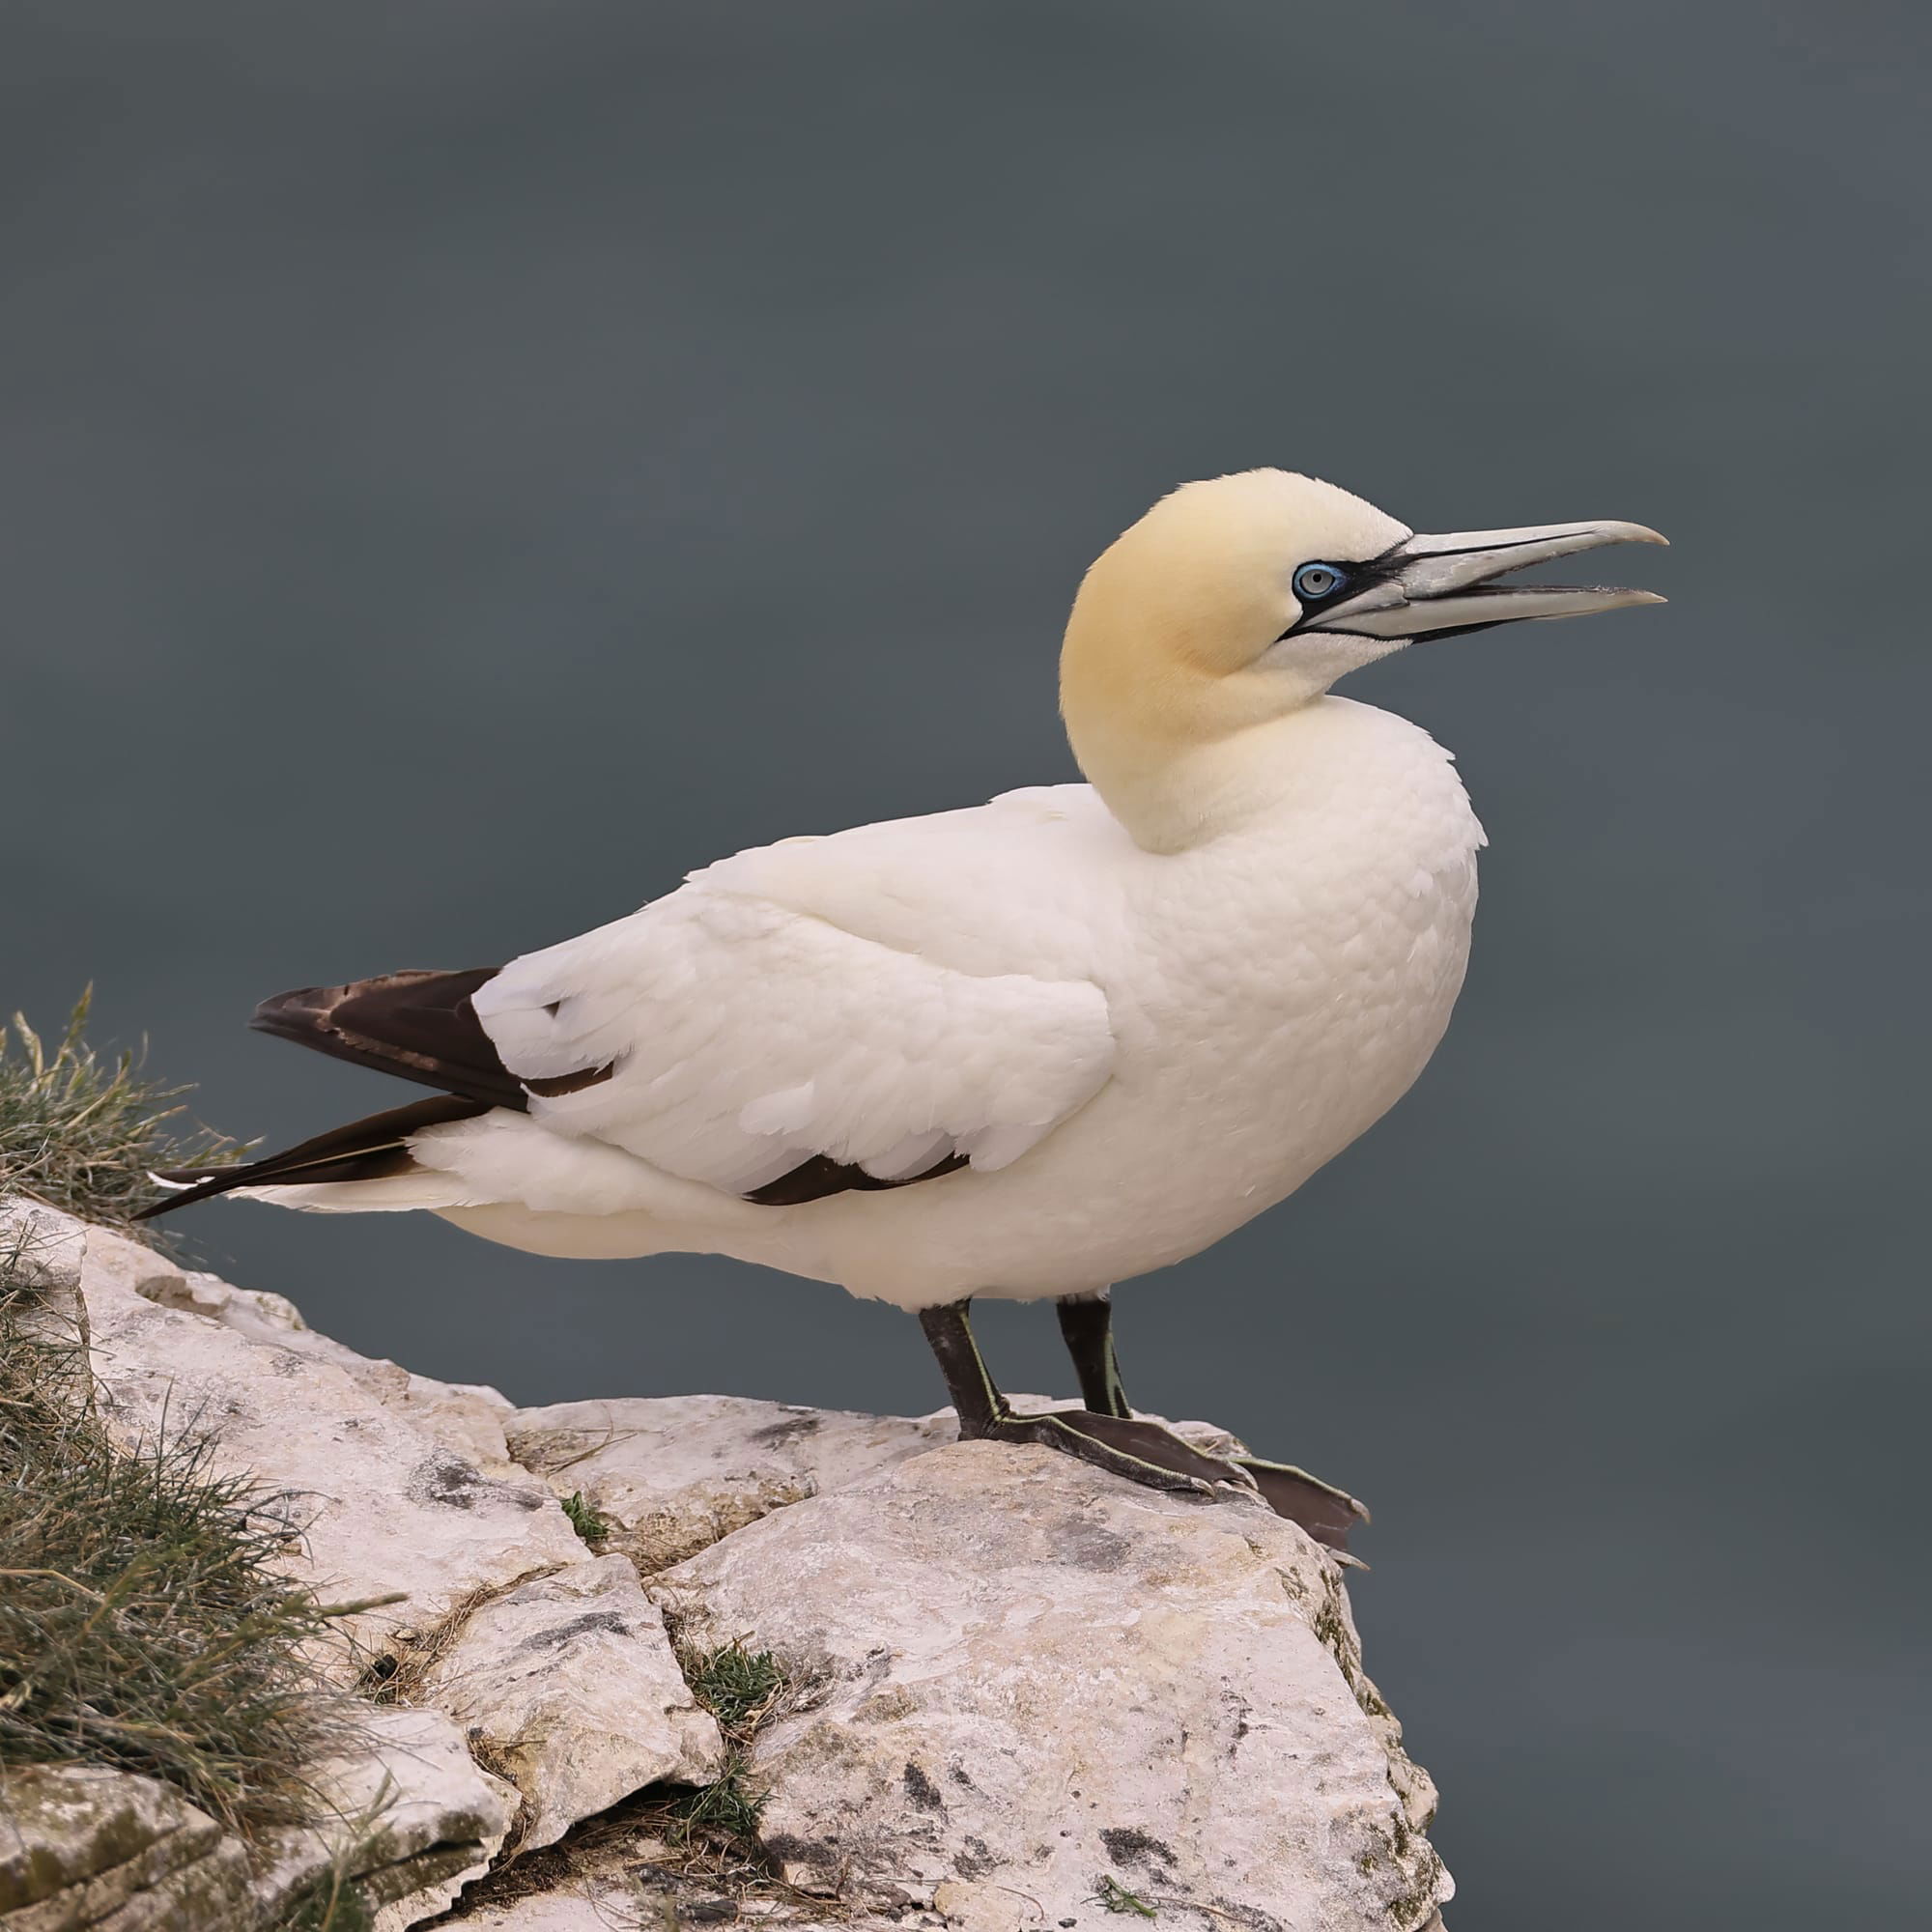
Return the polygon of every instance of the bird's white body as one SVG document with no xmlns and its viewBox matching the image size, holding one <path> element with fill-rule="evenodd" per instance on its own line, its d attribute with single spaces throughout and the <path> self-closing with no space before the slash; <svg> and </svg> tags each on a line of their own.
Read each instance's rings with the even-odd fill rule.
<svg viewBox="0 0 1932 1932">
<path fill-rule="evenodd" d="M 412 1131 L 402 1160 L 361 1179 L 330 1145 L 294 1151 L 269 1172 L 321 1176 L 295 1185 L 198 1178 L 197 1184 L 317 1209 L 427 1209 L 499 1242 L 572 1257 L 718 1251 L 906 1306 L 1085 1294 L 1200 1251 L 1295 1189 L 1406 1092 L 1439 1041 L 1465 973 L 1482 833 L 1445 752 L 1408 722 L 1328 694 L 1335 679 L 1421 637 L 1657 601 L 1646 592 L 1495 583 L 1516 567 L 1616 542 L 1662 540 L 1637 526 L 1601 523 L 1421 537 L 1346 491 L 1288 472 L 1266 469 L 1187 486 L 1162 500 L 1094 563 L 1075 602 L 1062 654 L 1062 710 L 1088 783 L 1012 791 L 983 806 L 740 852 L 626 919 L 511 963 L 467 996 L 505 1082 L 528 1101 Z M 357 1059 L 352 1028 L 327 1043 Z"/>
<path fill-rule="evenodd" d="M 622 922 L 508 966 L 476 1004 L 507 1065 L 537 1077 L 619 1058 L 616 1076 L 582 1092 L 420 1133 L 412 1143 L 422 1175 L 353 1187 L 274 1190 L 289 1206 L 428 1208 L 494 1240 L 563 1256 L 720 1251 L 915 1309 L 974 1294 L 1026 1299 L 1094 1290 L 1196 1253 L 1287 1195 L 1376 1121 L 1413 1083 L 1440 1038 L 1464 974 L 1482 833 L 1446 753 L 1412 724 L 1348 699 L 1326 697 L 1264 726 L 1244 806 L 1219 836 L 1174 854 L 1143 850 L 1087 784 L 1031 788 L 981 806 L 739 853 Z M 875 1160 L 944 1120 L 990 1161 L 913 1185 L 769 1208 L 741 1197 L 812 1151 Z M 979 1011 L 949 980 L 994 981 L 1005 1000 Z"/>
</svg>

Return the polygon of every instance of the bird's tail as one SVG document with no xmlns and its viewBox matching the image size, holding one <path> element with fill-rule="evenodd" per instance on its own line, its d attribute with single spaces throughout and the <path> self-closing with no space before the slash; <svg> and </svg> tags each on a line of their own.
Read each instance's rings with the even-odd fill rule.
<svg viewBox="0 0 1932 1932">
<path fill-rule="evenodd" d="M 476 1015 L 469 997 L 500 969 L 485 968 L 455 972 L 403 971 L 334 986 L 300 988 L 264 1001 L 250 1022 L 254 1028 L 337 1058 L 441 1090 L 437 1096 L 364 1119 L 244 1165 L 166 1170 L 154 1177 L 172 1193 L 141 1212 L 144 1220 L 219 1194 L 242 1192 L 284 1206 L 350 1211 L 441 1207 L 451 1200 L 448 1176 L 430 1176 L 410 1153 L 409 1137 L 422 1129 L 474 1118 L 495 1109 L 527 1110 L 528 1094 L 505 1067 Z"/>
<path fill-rule="evenodd" d="M 160 1170 L 151 1178 L 171 1192 L 136 1215 L 142 1221 L 216 1195 L 241 1191 L 286 1206 L 358 1210 L 443 1206 L 448 1197 L 449 1177 L 419 1168 L 410 1151 L 409 1137 L 427 1127 L 471 1119 L 492 1111 L 493 1103 L 445 1094 L 367 1118 L 245 1164 Z M 429 1187 L 367 1183 L 397 1183 L 421 1179 Z"/>
</svg>

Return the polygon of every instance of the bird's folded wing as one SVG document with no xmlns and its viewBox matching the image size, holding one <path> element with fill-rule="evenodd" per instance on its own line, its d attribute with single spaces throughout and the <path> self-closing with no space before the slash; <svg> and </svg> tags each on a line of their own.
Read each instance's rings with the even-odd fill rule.
<svg viewBox="0 0 1932 1932">
<path fill-rule="evenodd" d="M 1093 981 L 964 974 L 760 898 L 693 884 L 627 919 L 513 962 L 475 994 L 474 1009 L 509 1069 L 532 1091 L 531 1114 L 552 1129 L 612 1143 L 664 1170 L 738 1195 L 753 1195 L 812 1160 L 847 1165 L 877 1181 L 902 1181 L 964 1160 L 983 1170 L 1012 1163 L 1105 1085 L 1115 1051 L 1104 993 Z"/>
</svg>

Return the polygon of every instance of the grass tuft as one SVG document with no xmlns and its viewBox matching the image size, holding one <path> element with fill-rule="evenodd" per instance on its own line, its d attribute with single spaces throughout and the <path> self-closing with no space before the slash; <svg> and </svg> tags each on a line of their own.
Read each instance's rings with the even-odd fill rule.
<svg viewBox="0 0 1932 1932">
<path fill-rule="evenodd" d="M 185 1122 L 181 1097 L 189 1089 L 165 1087 L 141 1076 L 138 1057 L 128 1051 L 104 1059 L 83 1037 L 91 1001 L 91 988 L 78 1000 L 60 1037 L 49 1046 L 19 1015 L 0 1027 L 0 1193 L 20 1192 L 91 1221 L 152 1237 L 147 1228 L 132 1229 L 131 1216 L 156 1195 L 149 1172 L 157 1167 L 222 1164 L 247 1151 L 243 1145 Z"/>
<path fill-rule="evenodd" d="M 717 1719 L 726 1749 L 721 1776 L 711 1783 L 679 1793 L 671 1802 L 669 1843 L 687 1853 L 708 1852 L 727 1859 L 757 1860 L 755 1836 L 764 1796 L 750 1781 L 750 1746 L 758 1729 L 784 1704 L 794 1688 L 790 1675 L 770 1651 L 748 1651 L 740 1638 L 722 1647 L 679 1656 L 686 1680 L 699 1703 Z"/>
<path fill-rule="evenodd" d="M 327 1627 L 327 1610 L 272 1567 L 295 1533 L 281 1509 L 243 1479 L 214 1474 L 203 1448 L 182 1435 L 128 1455 L 111 1446 L 93 1412 L 85 1349 L 71 1321 L 28 1282 L 30 1258 L 17 1243 L 0 1258 L 0 1766 L 69 1763 L 107 1764 L 162 1780 L 237 1831 L 302 1818 L 305 1798 L 291 1770 L 337 1741 L 339 1720 L 319 1690 L 304 1649 Z"/>
<path fill-rule="evenodd" d="M 746 1782 L 744 1758 L 735 1751 L 727 1760 L 724 1774 L 713 1783 L 693 1789 L 674 1803 L 672 1809 L 675 1826 L 670 1842 L 681 1847 L 721 1840 L 730 1849 L 753 1849 L 764 1797 Z"/>
<path fill-rule="evenodd" d="M 157 1778 L 244 1835 L 267 1826 L 306 1821 L 314 1803 L 296 1767 L 342 1747 L 351 1732 L 343 1704 L 326 1692 L 310 1659 L 339 1606 L 323 1605 L 277 1571 L 298 1533 L 282 1499 L 212 1468 L 205 1445 L 177 1429 L 131 1454 L 115 1448 L 99 1425 L 79 1317 L 39 1287 L 24 1230 L 0 1250 L 0 1765 L 101 1764 Z M 129 1230 L 130 1215 L 153 1197 L 150 1168 L 234 1158 L 243 1150 L 217 1134 L 179 1128 L 181 1093 L 142 1078 L 133 1054 L 102 1058 L 82 1037 L 89 1006 L 85 995 L 51 1046 L 20 1018 L 0 1027 L 0 1193 L 22 1193 L 92 1222 Z M 354 1932 L 354 1904 L 337 1883 L 317 1922 Z"/>
<path fill-rule="evenodd" d="M 696 1697 L 714 1717 L 727 1739 L 748 1740 L 761 1724 L 788 1682 L 786 1672 L 770 1651 L 748 1652 L 740 1639 L 694 1658 L 686 1665 L 687 1682 Z"/>
<path fill-rule="evenodd" d="M 610 1537 L 612 1526 L 580 1492 L 574 1492 L 560 1506 L 576 1533 L 587 1544 L 594 1545 Z"/>
<path fill-rule="evenodd" d="M 346 1881 L 339 1869 L 327 1873 L 286 1909 L 274 1932 L 374 1932 L 375 1915 L 358 1889 Z"/>
</svg>

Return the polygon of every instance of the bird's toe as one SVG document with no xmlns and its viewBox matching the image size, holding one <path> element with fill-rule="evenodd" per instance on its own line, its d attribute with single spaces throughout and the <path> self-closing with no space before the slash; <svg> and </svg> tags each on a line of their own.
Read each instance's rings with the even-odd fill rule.
<svg viewBox="0 0 1932 1932">
<path fill-rule="evenodd" d="M 1255 1478 L 1235 1463 L 1205 1453 L 1157 1424 L 1083 1409 L 1059 1409 L 1042 1414 L 1006 1417 L 994 1431 L 1003 1439 L 1027 1441 L 1051 1446 L 1149 1488 L 1214 1499 L 1258 1493 Z"/>
<path fill-rule="evenodd" d="M 1346 1551 L 1348 1535 L 1356 1524 L 1371 1520 L 1367 1507 L 1348 1492 L 1298 1468 L 1255 1458 L 1241 1458 L 1238 1463 L 1276 1514 L 1298 1524 L 1317 1541 L 1333 1549 Z"/>
</svg>

